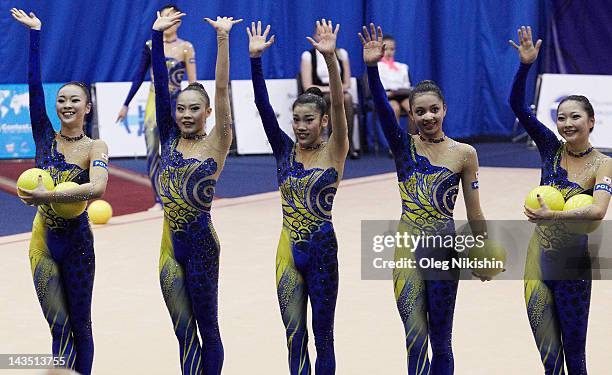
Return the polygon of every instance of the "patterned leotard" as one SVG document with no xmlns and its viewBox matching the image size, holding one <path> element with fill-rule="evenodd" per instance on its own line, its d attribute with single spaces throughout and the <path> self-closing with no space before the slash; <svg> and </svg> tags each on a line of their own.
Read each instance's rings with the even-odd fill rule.
<svg viewBox="0 0 612 375">
<path fill-rule="evenodd" d="M 220 245 L 211 220 L 210 210 L 216 183 L 215 177 L 222 167 L 220 156 L 216 154 L 203 160 L 185 158 L 177 148 L 180 137 L 178 128 L 171 114 L 172 107 L 163 49 L 163 33 L 154 31 L 152 45 L 152 66 L 156 77 L 155 84 L 156 113 L 162 147 L 159 180 L 159 191 L 164 207 L 164 223 L 160 259 L 160 282 L 165 301 L 173 322 L 176 336 L 179 343 L 182 374 L 220 374 L 223 365 L 224 353 L 218 325 L 218 284 Z M 198 339 L 197 330 L 199 330 L 202 342 Z"/>
<path fill-rule="evenodd" d="M 587 236 L 572 234 L 563 222 L 559 221 L 551 224 L 538 225 L 530 241 L 525 269 L 525 298 L 529 320 L 539 350 L 546 374 L 564 374 L 564 355 L 569 374 L 587 374 L 585 351 L 591 288 L 591 271 Z M 567 171 L 560 166 L 564 145 L 545 125 L 538 121 L 524 100 L 526 79 L 531 65 L 521 64 L 514 80 L 510 100 L 511 107 L 522 125 L 538 147 L 542 162 L 540 185 L 550 185 L 560 190 L 566 200 L 577 194 L 593 194 L 593 189 L 583 187 L 569 180 Z"/>
<path fill-rule="evenodd" d="M 255 102 L 261 116 L 265 131 L 277 162 L 277 179 L 282 200 L 283 224 L 276 257 L 276 274 L 278 298 L 282 317 L 286 330 L 290 373 L 303 375 L 312 373 L 308 354 L 306 316 L 308 299 L 310 299 L 313 315 L 312 321 L 317 355 L 315 370 L 317 374 L 335 374 L 335 358 L 333 342 L 334 317 L 338 286 L 337 242 L 331 219 L 332 204 L 340 177 L 337 170 L 333 168 L 322 169 L 318 168 L 305 169 L 301 163 L 296 161 L 296 144 L 281 130 L 269 101 L 260 58 L 252 58 L 251 63 L 252 78 L 255 95 Z"/>
<path fill-rule="evenodd" d="M 453 212 L 461 175 L 443 167 L 432 165 L 427 158 L 417 154 L 412 137 L 401 129 L 389 104 L 376 67 L 368 67 L 368 81 L 385 136 L 394 155 L 402 204 L 402 213 L 398 231 L 415 235 L 423 234 L 438 235 L 454 234 Z M 393 273 L 396 302 L 405 329 L 406 339 L 408 374 L 452 374 L 454 370 L 453 354 L 451 345 L 453 316 L 458 283 L 458 270 L 441 271 L 428 269 L 395 268 Z M 450 261 L 458 255 L 453 249 L 420 247 L 415 249 L 397 247 L 395 255 L 395 260 L 412 259 L 418 261 L 423 258 L 431 258 L 442 261 Z M 428 353 L 428 343 L 430 339 L 433 356 L 430 363 Z"/>
<path fill-rule="evenodd" d="M 86 211 L 74 219 L 65 219 L 57 215 L 49 205 L 39 205 L 33 224 L 29 253 L 35 288 L 45 317 L 49 324 L 53 340 L 52 347 L 53 355 L 64 357 L 66 365 L 82 374 L 91 374 L 94 349 L 91 325 L 91 306 L 95 264 L 92 233 L 90 228 Z M 64 155 L 57 150 L 56 134 L 47 115 L 40 71 L 40 30 L 30 30 L 29 88 L 30 96 L 30 114 L 33 134 L 36 146 L 35 166 L 48 171 L 56 185 L 62 182 L 71 181 L 81 184 L 89 182 L 89 171 L 66 161 Z"/>
</svg>

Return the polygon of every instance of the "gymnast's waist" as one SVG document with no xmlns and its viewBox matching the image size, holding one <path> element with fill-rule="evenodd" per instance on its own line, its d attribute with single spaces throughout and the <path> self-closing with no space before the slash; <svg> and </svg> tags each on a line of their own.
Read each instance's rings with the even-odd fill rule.
<svg viewBox="0 0 612 375">
<path fill-rule="evenodd" d="M 455 234 L 455 224 L 453 218 L 441 220 L 442 219 L 431 216 L 402 213 L 399 224 L 399 229 L 404 230 L 418 234 Z"/>
<path fill-rule="evenodd" d="M 68 219 L 58 216 L 49 205 L 41 205 L 38 209 L 34 222 L 34 226 L 39 225 L 51 230 L 75 230 L 85 228 L 89 228 L 89 221 L 87 211 L 85 211 L 80 215 L 74 218 Z"/>
</svg>

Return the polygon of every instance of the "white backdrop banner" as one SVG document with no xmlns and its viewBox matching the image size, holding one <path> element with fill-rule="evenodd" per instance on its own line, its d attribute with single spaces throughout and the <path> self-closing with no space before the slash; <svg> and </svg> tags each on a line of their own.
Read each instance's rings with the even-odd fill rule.
<svg viewBox="0 0 612 375">
<path fill-rule="evenodd" d="M 537 111 L 537 119 L 553 130 L 557 136 L 561 138 L 556 129 L 556 118 L 558 103 L 568 95 L 584 95 L 589 99 L 593 106 L 595 113 L 595 125 L 590 137 L 591 144 L 597 148 L 612 149 L 612 76 L 604 75 L 579 75 L 557 74 L 542 74 Z"/>
<path fill-rule="evenodd" d="M 146 150 L 144 136 L 144 118 L 150 87 L 150 82 L 144 82 L 132 100 L 125 121 L 116 124 L 117 115 L 131 87 L 131 82 L 101 82 L 95 84 L 96 96 L 96 108 L 98 121 L 99 137 L 108 144 L 110 157 L 131 157 L 146 156 Z M 211 106 L 214 106 L 215 93 L 214 86 L 214 81 L 197 81 L 203 84 L 209 95 L 211 102 Z M 214 110 L 207 122 L 207 133 L 214 127 Z"/>
<path fill-rule="evenodd" d="M 232 80 L 232 104 L 234 112 L 235 134 L 238 154 L 260 154 L 273 153 L 264 131 L 262 121 L 254 102 L 254 94 L 251 80 Z M 292 127 L 292 110 L 291 106 L 297 97 L 297 85 L 295 79 L 271 79 L 266 81 L 271 104 L 275 111 L 281 129 L 293 139 L 294 138 Z"/>
</svg>

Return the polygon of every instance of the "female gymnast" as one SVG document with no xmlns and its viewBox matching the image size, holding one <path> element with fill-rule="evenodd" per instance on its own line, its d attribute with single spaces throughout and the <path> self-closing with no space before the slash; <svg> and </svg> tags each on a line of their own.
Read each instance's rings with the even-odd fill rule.
<svg viewBox="0 0 612 375">
<path fill-rule="evenodd" d="M 44 94 L 41 80 L 40 47 L 41 22 L 34 14 L 13 8 L 10 12 L 17 21 L 30 28 L 30 52 L 28 76 L 31 124 L 36 147 L 35 166 L 49 172 L 55 184 L 68 181 L 77 182 L 80 186 L 59 192 L 47 191 L 41 181 L 35 190 L 20 189 L 20 198 L 28 204 L 39 206 L 33 225 L 29 254 L 35 287 L 40 304 L 51 329 L 53 355 L 63 358 L 60 363 L 85 375 L 91 373 L 94 350 L 91 322 L 91 306 L 95 264 L 92 234 L 86 212 L 73 219 L 65 219 L 56 215 L 49 203 L 62 203 L 82 201 L 101 197 L 105 191 L 108 177 L 107 162 L 107 146 L 103 141 L 89 139 L 83 132 L 84 120 L 91 107 L 89 92 L 86 86 L 79 82 L 71 82 L 61 86 L 56 99 L 56 111 L 61 123 L 60 133 L 55 132 L 46 113 Z"/>
<path fill-rule="evenodd" d="M 180 349 L 181 368 L 183 374 L 220 374 L 224 357 L 217 316 L 218 282 L 220 245 L 211 220 L 210 213 L 216 182 L 222 170 L 232 139 L 232 123 L 229 100 L 229 34 L 234 24 L 243 21 L 219 16 L 216 21 L 205 19 L 217 32 L 217 44 L 215 113 L 216 125 L 207 136 L 205 130 L 206 119 L 212 112 L 208 95 L 201 84 L 192 83 L 177 96 L 175 120 L 172 115 L 172 101 L 168 85 L 168 71 L 165 64 L 163 37 L 164 31 L 177 25 L 185 14 L 177 12 L 162 16 L 160 12 L 153 26 L 152 41 L 152 63 L 154 76 L 156 114 L 162 148 L 159 181 L 159 191 L 164 209 L 164 223 L 160 259 L 160 282 L 165 301 L 173 322 Z M 200 333 L 202 345 L 197 337 L 196 326 Z"/>
<path fill-rule="evenodd" d="M 572 234 L 564 224 L 564 220 L 601 220 L 605 216 L 612 191 L 612 159 L 593 149 L 589 142 L 589 135 L 595 124 L 594 110 L 588 99 L 579 95 L 571 95 L 562 100 L 558 106 L 556 121 L 558 131 L 565 142 L 560 141 L 553 132 L 537 120 L 524 100 L 526 79 L 531 65 L 537 58 L 542 43 L 539 39 L 534 46 L 531 28 L 522 26 L 518 31 L 519 44 L 509 41 L 519 52 L 520 65 L 514 80 L 510 97 L 510 104 L 519 121 L 536 144 L 540 153 L 542 163 L 540 184 L 554 186 L 568 199 L 577 194 L 593 194 L 594 201 L 592 205 L 569 211 L 551 211 L 538 196 L 541 208 L 535 211 L 525 206 L 525 214 L 531 220 L 554 220 L 544 225 L 538 225 L 529 245 L 525 270 L 525 300 L 530 323 L 546 374 L 564 374 L 564 356 L 569 374 L 587 374 L 585 350 L 592 278 L 587 236 Z M 560 259 L 572 259 L 572 263 L 560 265 Z"/>
<path fill-rule="evenodd" d="M 173 111 L 176 104 L 177 97 L 181 90 L 181 83 L 186 72 L 189 83 L 196 82 L 195 51 L 191 43 L 177 37 L 177 31 L 181 23 L 180 22 L 164 32 L 164 50 L 169 79 L 169 87 Z M 155 102 L 153 85 L 151 85 L 144 116 L 144 134 L 147 151 L 147 167 L 153 190 L 156 204 L 151 208 L 155 210 L 161 210 L 161 199 L 159 195 L 158 177 L 159 171 L 159 134 L 157 128 L 155 116 Z M 128 95 L 117 117 L 117 122 L 124 120 L 127 115 L 129 105 L 145 78 L 146 73 L 151 64 L 151 39 L 145 45 L 142 51 L 141 60 Z M 181 11 L 175 4 L 169 4 L 160 9 L 160 13 L 164 16 Z"/>
<path fill-rule="evenodd" d="M 339 27 L 332 28 L 332 22 L 324 19 L 315 23 L 319 37 L 318 42 L 308 37 L 309 42 L 323 55 L 329 72 L 331 99 L 331 115 L 335 128 L 326 144 L 322 140 L 322 131 L 328 123 L 326 103 L 320 90 L 313 88 L 298 97 L 293 106 L 293 127 L 296 143 L 280 129 L 274 110 L 270 104 L 262 70 L 261 55 L 274 41 L 274 35 L 267 41 L 270 25 L 262 32 L 261 21 L 247 28 L 255 102 L 261 116 L 264 128 L 277 162 L 277 179 L 282 199 L 283 225 L 277 250 L 276 263 L 277 292 L 282 317 L 286 330 L 290 373 L 303 375 L 312 373 L 308 354 L 306 316 L 308 299 L 310 298 L 313 316 L 312 321 L 317 356 L 315 368 L 317 374 L 335 374 L 335 358 L 333 342 L 333 327 L 338 285 L 337 243 L 331 219 L 332 204 L 343 170 L 348 150 L 347 124 L 344 109 L 343 92 L 338 63 L 335 55 L 336 39 Z"/>
<path fill-rule="evenodd" d="M 442 125 L 447 109 L 441 90 L 433 81 L 421 81 L 410 94 L 410 119 L 417 127 L 419 134 L 413 136 L 403 131 L 399 125 L 380 80 L 377 65 L 384 55 L 385 47 L 381 28 L 370 24 L 371 34 L 363 26 L 363 34 L 359 34 L 363 47 L 363 55 L 367 68 L 369 85 L 385 136 L 395 159 L 402 205 L 402 214 L 398 230 L 414 235 L 454 234 L 453 211 L 460 181 L 464 194 L 468 219 L 474 234 L 483 235 L 487 230 L 480 204 L 478 190 L 478 161 L 475 149 L 468 145 L 457 142 L 444 135 Z M 396 300 L 406 335 L 408 374 L 453 374 L 454 368 L 451 340 L 454 309 L 458 283 L 459 269 L 448 270 L 396 268 L 393 273 Z M 453 248 L 432 248 L 420 247 L 416 249 L 397 247 L 395 254 L 396 260 L 405 258 L 420 259 L 429 257 L 444 261 L 448 261 L 459 256 Z M 433 356 L 430 363 L 428 356 L 428 342 L 430 338 Z"/>
</svg>

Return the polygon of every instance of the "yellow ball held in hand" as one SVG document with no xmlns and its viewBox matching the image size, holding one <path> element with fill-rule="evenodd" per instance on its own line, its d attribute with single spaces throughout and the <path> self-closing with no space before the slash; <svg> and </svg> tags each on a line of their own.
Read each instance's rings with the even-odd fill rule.
<svg viewBox="0 0 612 375">
<path fill-rule="evenodd" d="M 545 205 L 551 210 L 556 211 L 562 211 L 565 203 L 562 193 L 557 189 L 551 186 L 543 186 L 539 186 L 532 190 L 526 198 L 525 201 L 525 206 L 535 210 L 541 208 L 537 198 L 538 194 L 543 200 Z"/>
<path fill-rule="evenodd" d="M 49 173 L 42 169 L 36 168 L 32 168 L 23 172 L 19 177 L 17 181 L 17 187 L 22 189 L 31 190 L 35 190 L 38 186 L 38 179 L 41 175 L 43 184 L 47 190 L 54 190 L 54 185 L 53 180 Z"/>
<path fill-rule="evenodd" d="M 472 271 L 481 276 L 493 277 L 502 272 L 505 268 L 507 253 L 506 249 L 497 242 L 490 239 L 484 239 L 482 246 L 477 243 L 469 249 L 468 257 L 475 265 Z"/>
<path fill-rule="evenodd" d="M 88 215 L 91 221 L 95 224 L 106 224 L 112 216 L 113 212 L 112 207 L 109 203 L 103 200 L 96 200 L 89 205 L 88 210 Z"/>
<path fill-rule="evenodd" d="M 77 217 L 85 211 L 87 205 L 87 201 L 76 201 L 78 202 L 62 203 L 51 203 L 51 207 L 57 214 L 59 216 L 66 219 L 71 219 Z M 74 182 L 64 182 L 59 184 L 55 187 L 54 191 L 58 192 L 74 188 L 80 186 Z"/>
<path fill-rule="evenodd" d="M 588 220 L 583 220 L 581 221 L 569 222 L 568 225 L 569 228 L 572 233 L 583 234 L 590 233 L 596 230 L 602 221 Z M 594 203 L 594 199 L 591 195 L 585 194 L 577 194 L 568 199 L 564 206 L 563 210 L 566 211 L 572 210 L 588 206 Z"/>
</svg>

